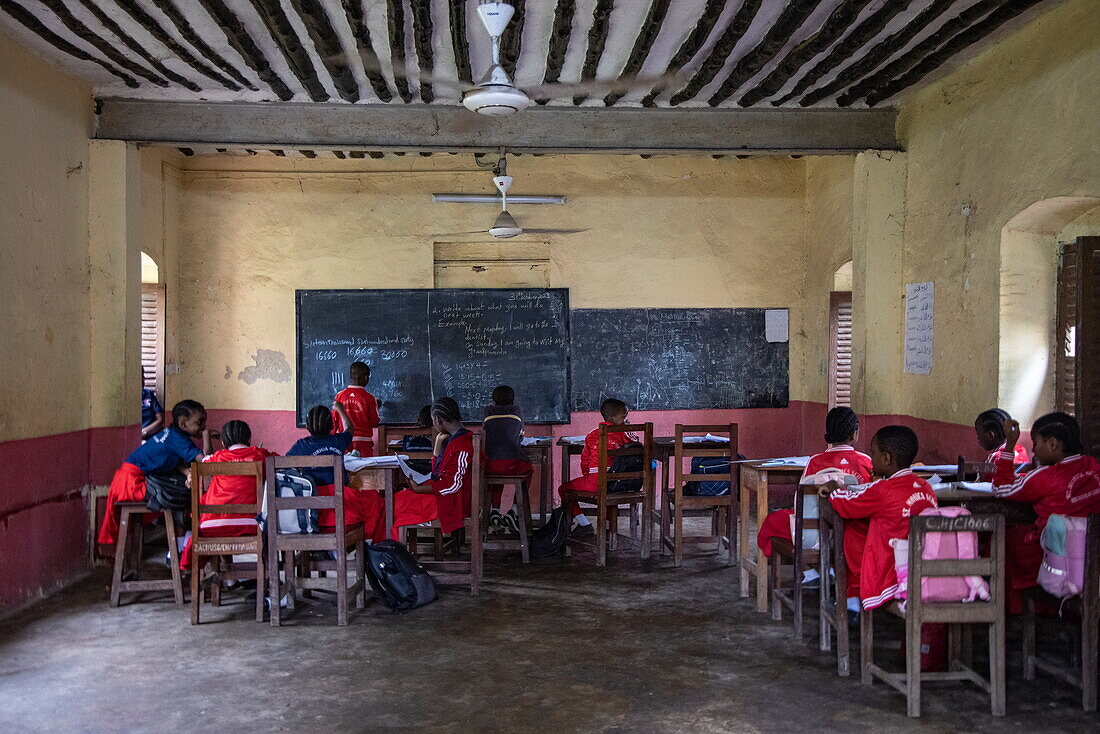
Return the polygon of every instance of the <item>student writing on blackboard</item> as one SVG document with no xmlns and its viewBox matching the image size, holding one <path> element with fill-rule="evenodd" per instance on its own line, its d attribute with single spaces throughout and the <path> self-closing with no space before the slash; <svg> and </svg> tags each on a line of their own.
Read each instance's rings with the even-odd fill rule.
<svg viewBox="0 0 1100 734">
<path fill-rule="evenodd" d="M 335 400 L 344 405 L 353 433 L 350 450 L 358 451 L 361 457 L 374 456 L 373 430 L 380 424 L 376 398 L 365 389 L 370 380 L 371 370 L 365 362 L 357 361 L 349 366 L 349 385 L 335 396 Z M 342 417 L 334 410 L 331 416 L 335 433 L 343 432 L 347 426 Z"/>
<path fill-rule="evenodd" d="M 517 405 L 514 388 L 506 385 L 501 385 L 493 389 L 491 396 L 492 404 L 484 407 L 483 429 L 484 449 L 486 456 L 486 474 L 490 478 L 494 475 L 523 475 L 529 486 L 533 473 L 533 468 L 521 443 L 525 430 L 522 409 Z M 503 497 L 504 485 L 495 485 L 493 489 L 492 506 L 490 512 L 490 528 L 501 527 L 511 532 L 519 533 L 519 520 L 514 501 L 514 488 L 510 486 L 510 497 Z"/>
<path fill-rule="evenodd" d="M 581 475 L 562 486 L 559 491 L 566 489 L 574 491 L 597 493 L 599 462 L 599 426 L 586 436 L 585 444 L 581 454 Z M 627 422 L 628 408 L 625 402 L 611 397 L 602 402 L 600 409 L 603 420 L 600 425 L 623 425 Z M 577 503 L 573 503 L 568 509 L 574 520 L 572 531 L 575 535 L 584 536 L 595 534 L 591 524 Z M 620 449 L 627 444 L 637 442 L 637 437 L 630 433 L 615 432 L 607 434 L 607 450 Z"/>
<path fill-rule="evenodd" d="M 307 413 L 306 425 L 309 435 L 298 440 L 287 453 L 287 456 L 319 456 L 332 455 L 343 456 L 351 446 L 354 431 L 351 420 L 341 402 L 335 401 L 332 406 L 332 411 L 321 405 L 315 406 Z M 348 525 L 363 521 L 366 536 L 376 543 L 386 537 L 384 502 L 379 493 L 373 490 L 359 490 L 346 486 L 342 488 L 345 520 Z M 333 496 L 335 492 L 333 468 L 303 469 L 304 474 L 314 483 L 319 496 Z M 318 524 L 322 528 L 333 528 L 335 524 L 335 510 L 320 510 Z M 348 426 L 341 432 L 333 434 L 333 412 L 340 417 L 342 426 Z"/>
<path fill-rule="evenodd" d="M 471 510 L 472 491 L 471 482 L 473 461 L 479 461 L 480 457 L 473 456 L 472 433 L 463 426 L 460 409 L 456 401 L 449 397 L 442 397 L 432 405 L 433 424 L 438 432 L 433 450 L 432 479 L 422 484 L 413 484 L 409 489 L 398 492 L 394 498 L 394 526 L 392 533 L 394 539 L 400 539 L 400 529 L 404 527 L 429 524 L 437 519 L 442 533 L 450 533 L 462 527 Z"/>
</svg>

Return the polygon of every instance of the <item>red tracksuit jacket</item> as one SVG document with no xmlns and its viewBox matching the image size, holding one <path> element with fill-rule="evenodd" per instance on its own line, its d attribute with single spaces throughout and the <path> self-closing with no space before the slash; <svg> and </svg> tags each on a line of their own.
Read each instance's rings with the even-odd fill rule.
<svg viewBox="0 0 1100 734">
<path fill-rule="evenodd" d="M 869 456 L 856 450 L 848 445 L 837 445 L 811 457 L 802 478 L 812 475 L 827 469 L 836 469 L 846 474 L 854 476 L 862 482 L 869 482 L 872 477 L 872 462 Z"/>
<path fill-rule="evenodd" d="M 580 459 L 582 476 L 598 473 L 599 453 L 599 429 L 598 427 L 586 435 L 585 443 Z M 607 434 L 607 446 L 608 450 L 618 449 L 629 443 L 637 442 L 637 437 L 630 433 L 620 432 L 615 432 Z M 609 426 L 614 425 L 603 420 L 599 426 Z"/>
<path fill-rule="evenodd" d="M 463 526 L 465 518 L 470 517 L 472 492 L 471 481 L 472 461 L 480 460 L 472 454 L 472 433 L 464 429 L 452 436 L 447 442 L 442 454 L 434 460 L 432 482 L 441 530 L 445 533 L 449 533 Z"/>
<path fill-rule="evenodd" d="M 380 424 L 376 398 L 363 387 L 352 385 L 336 394 L 335 400 L 343 404 L 354 428 L 352 448 L 359 450 L 362 456 L 373 456 L 373 430 Z M 333 412 L 334 433 L 341 433 L 346 429 L 338 413 Z"/>
<path fill-rule="evenodd" d="M 996 463 L 996 472 L 993 479 L 993 492 L 995 496 L 1015 501 L 1031 503 L 1038 515 L 1034 532 L 1028 535 L 1036 543 L 1051 514 L 1061 514 L 1080 517 L 1100 512 L 1100 462 L 1089 456 L 1077 455 L 1069 456 L 1056 464 L 1044 466 L 1022 475 L 1015 474 L 1015 455 L 1006 451 L 999 454 Z"/>
<path fill-rule="evenodd" d="M 867 524 L 857 523 L 845 523 L 845 551 L 850 574 L 849 589 L 858 580 L 858 593 L 864 609 L 874 609 L 893 599 L 898 587 L 893 550 L 888 542 L 893 538 L 904 539 L 908 537 L 910 516 L 919 515 L 923 510 L 939 506 L 929 483 L 906 468 L 889 477 L 858 488 L 842 488 L 835 491 L 828 498 L 840 517 L 867 520 Z"/>
</svg>

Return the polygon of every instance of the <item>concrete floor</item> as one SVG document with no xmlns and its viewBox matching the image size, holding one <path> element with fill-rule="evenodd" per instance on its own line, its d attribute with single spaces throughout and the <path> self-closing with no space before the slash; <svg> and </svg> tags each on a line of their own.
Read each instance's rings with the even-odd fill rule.
<svg viewBox="0 0 1100 734">
<path fill-rule="evenodd" d="M 737 573 L 712 557 L 691 559 L 679 570 L 663 560 L 648 568 L 622 551 L 598 571 L 587 554 L 523 566 L 506 557 L 490 563 L 480 598 L 458 587 L 445 587 L 438 602 L 404 615 L 393 615 L 374 601 L 345 628 L 337 628 L 331 606 L 320 606 L 280 630 L 251 620 L 252 607 L 239 602 L 207 613 L 211 623 L 190 627 L 185 609 L 162 599 L 110 609 L 106 602 L 107 570 L 0 624 L 0 732 L 49 731 L 82 732 L 302 731 L 319 732 L 625 732 L 886 731 L 900 729 L 936 731 L 1096 731 L 1100 718 L 1080 712 L 1079 697 L 1068 687 L 1022 681 L 1017 643 L 1010 638 L 1008 717 L 996 720 L 988 714 L 988 698 L 968 684 L 928 685 L 923 719 L 907 720 L 903 697 L 879 683 L 869 688 L 834 675 L 834 659 L 818 651 L 810 636 L 817 622 L 811 618 L 805 641 L 791 639 L 788 624 L 772 622 L 736 594 Z M 899 658 L 896 644 L 884 646 L 880 659 Z"/>
</svg>

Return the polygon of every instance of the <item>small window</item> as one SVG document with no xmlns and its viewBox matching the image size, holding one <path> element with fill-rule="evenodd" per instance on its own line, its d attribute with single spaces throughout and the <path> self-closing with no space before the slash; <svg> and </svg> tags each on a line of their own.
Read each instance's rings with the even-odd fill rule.
<svg viewBox="0 0 1100 734">
<path fill-rule="evenodd" d="M 852 291 L 835 291 L 830 294 L 830 333 L 829 356 L 829 407 L 851 406 L 852 344 Z"/>
<path fill-rule="evenodd" d="M 1063 244 L 1060 256 L 1057 289 L 1057 330 L 1055 362 L 1055 397 L 1056 409 L 1072 415 L 1076 415 L 1076 346 L 1078 282 L 1079 276 L 1077 243 Z"/>
<path fill-rule="evenodd" d="M 143 377 L 142 387 L 154 390 L 162 403 L 165 399 L 164 390 L 165 285 L 156 283 L 143 283 L 141 295 L 141 362 Z"/>
</svg>

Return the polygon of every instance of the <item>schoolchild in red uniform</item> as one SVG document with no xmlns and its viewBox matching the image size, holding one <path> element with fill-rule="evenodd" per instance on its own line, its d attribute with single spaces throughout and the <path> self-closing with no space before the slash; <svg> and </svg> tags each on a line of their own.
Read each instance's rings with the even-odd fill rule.
<svg viewBox="0 0 1100 734">
<path fill-rule="evenodd" d="M 581 475 L 571 480 L 559 488 L 559 492 L 566 489 L 573 491 L 588 492 L 595 494 L 598 490 L 599 452 L 599 427 L 586 435 L 585 444 L 580 457 Z M 625 425 L 629 412 L 626 403 L 618 399 L 608 398 L 601 403 L 600 411 L 603 419 L 599 425 Z M 578 504 L 574 502 L 568 509 L 574 520 L 573 532 L 579 535 L 592 535 L 594 530 Z M 607 435 L 607 450 L 619 449 L 638 440 L 632 433 L 614 432 Z"/>
<path fill-rule="evenodd" d="M 854 449 L 853 445 L 858 439 L 859 419 L 850 407 L 837 406 L 827 413 L 824 439 L 829 447 L 826 451 L 813 455 L 810 459 L 801 479 L 829 470 L 834 470 L 838 473 L 855 477 L 862 484 L 870 481 L 872 477 L 872 460 L 869 456 Z M 768 514 L 758 533 L 758 546 L 765 556 L 772 556 L 772 538 L 784 539 L 791 542 L 793 510 L 777 510 Z M 804 517 L 817 517 L 816 497 L 805 497 Z M 817 570 L 806 570 L 805 581 L 811 581 L 818 577 Z"/>
<path fill-rule="evenodd" d="M 227 447 L 203 458 L 203 462 L 243 462 L 264 461 L 267 457 L 278 455 L 261 447 L 251 446 L 251 431 L 247 423 L 239 420 L 231 420 L 223 426 L 220 433 L 222 443 Z M 209 504 L 254 504 L 258 498 L 255 480 L 247 476 L 213 476 L 199 502 Z M 258 525 L 255 514 L 202 514 L 199 520 L 199 526 L 204 537 L 230 537 L 255 535 Z M 190 568 L 191 537 L 189 535 L 180 558 L 181 569 Z"/>
<path fill-rule="evenodd" d="M 1043 416 L 1036 420 L 1031 429 L 1033 452 L 1038 468 L 1023 474 L 1016 474 L 1015 462 L 1020 430 L 1018 422 L 1009 418 L 1004 424 L 1005 448 L 997 458 L 993 484 L 993 496 L 1032 505 L 1037 517 L 1033 525 L 1009 525 L 1006 534 L 1006 574 L 1010 612 L 1021 608 L 1019 590 L 1035 586 L 1043 554 L 1039 540 L 1051 514 L 1058 514 L 1081 517 L 1100 512 L 1100 462 L 1090 456 L 1083 455 L 1078 422 L 1066 413 L 1054 412 Z"/>
<path fill-rule="evenodd" d="M 844 545 L 848 570 L 848 608 L 874 609 L 893 599 L 898 587 L 893 550 L 889 543 L 893 539 L 904 539 L 908 537 L 910 518 L 938 505 L 936 497 L 928 482 L 912 473 L 910 467 L 918 451 L 918 441 L 914 432 L 907 427 L 894 425 L 884 427 L 877 432 L 871 442 L 871 454 L 874 474 L 885 478 L 861 487 L 836 489 L 830 492 L 827 484 L 820 493 L 828 498 L 837 514 L 846 519 Z"/>
<path fill-rule="evenodd" d="M 974 427 L 980 447 L 988 453 L 986 462 L 995 464 L 1001 453 L 1006 450 L 1006 438 L 1004 428 L 1006 422 L 1012 420 L 1008 412 L 998 408 L 994 408 L 981 412 L 975 421 Z M 1018 470 L 1030 461 L 1027 451 L 1022 445 L 1017 444 L 1014 453 L 1014 463 Z M 982 481 L 992 481 L 992 475 L 984 475 L 978 478 Z"/>
<path fill-rule="evenodd" d="M 109 488 L 105 514 L 97 538 L 101 553 L 109 557 L 118 538 L 119 517 L 114 504 L 125 501 L 146 501 L 146 476 L 179 472 L 189 476 L 189 464 L 195 459 L 212 452 L 212 441 L 218 435 L 206 428 L 207 411 L 195 400 L 182 400 L 172 408 L 172 424 L 146 441 L 131 453 L 115 473 Z M 201 450 L 192 442 L 199 437 L 203 441 Z"/>
<path fill-rule="evenodd" d="M 534 471 L 522 443 L 525 430 L 522 410 L 515 402 L 515 392 L 510 386 L 500 385 L 492 391 L 492 404 L 484 407 L 483 430 L 484 450 L 487 457 L 486 475 L 524 475 L 529 487 Z M 518 518 L 514 504 L 514 491 L 510 491 L 508 498 L 503 497 L 504 486 L 499 485 L 493 488 L 492 506 L 490 510 L 490 527 L 502 527 L 518 533 Z"/>
<path fill-rule="evenodd" d="M 288 452 L 286 456 L 320 456 L 331 455 L 342 456 L 350 449 L 354 433 L 351 420 L 341 402 L 333 402 L 332 411 L 341 418 L 344 431 L 334 434 L 330 410 L 321 405 L 315 406 L 307 413 L 306 427 L 311 435 L 298 439 Z M 359 490 L 344 486 L 343 491 L 345 524 L 363 523 L 366 537 L 375 542 L 385 539 L 384 503 L 379 493 L 373 490 Z M 334 470 L 326 468 L 305 469 L 302 473 L 313 481 L 319 496 L 335 496 Z M 319 512 L 318 525 L 329 532 L 336 526 L 335 510 L 323 510 Z"/>
<path fill-rule="evenodd" d="M 432 418 L 437 434 L 433 451 L 431 480 L 422 484 L 413 484 L 409 489 L 398 492 L 394 499 L 395 520 L 391 535 L 398 540 L 401 527 L 429 524 L 436 519 L 443 533 L 450 533 L 462 527 L 471 512 L 472 488 L 472 462 L 482 459 L 473 455 L 472 433 L 463 426 L 459 407 L 453 398 L 442 397 L 432 405 Z"/>
<path fill-rule="evenodd" d="M 346 418 L 350 418 L 350 425 L 353 430 L 353 438 L 349 450 L 357 450 L 362 457 L 374 456 L 374 429 L 380 424 L 376 397 L 365 389 L 370 380 L 371 369 L 365 362 L 357 361 L 351 364 L 349 370 L 349 385 L 335 396 L 335 401 L 344 405 L 347 415 L 342 417 L 334 410 L 331 417 L 334 426 L 333 433 L 342 433 L 349 425 Z"/>
</svg>

